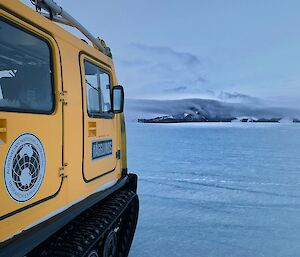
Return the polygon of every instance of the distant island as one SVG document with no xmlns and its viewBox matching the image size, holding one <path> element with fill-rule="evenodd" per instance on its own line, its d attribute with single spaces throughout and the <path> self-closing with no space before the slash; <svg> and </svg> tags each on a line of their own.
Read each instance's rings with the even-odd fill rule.
<svg viewBox="0 0 300 257">
<path fill-rule="evenodd" d="M 285 107 L 278 107 L 269 105 L 261 100 L 254 102 L 232 103 L 216 100 L 204 99 L 200 99 L 163 100 L 154 100 L 128 99 L 125 109 L 127 120 L 143 123 L 180 123 L 203 122 L 207 123 L 212 122 L 220 122 L 227 123 L 231 122 L 256 123 L 300 123 L 300 109 L 297 109 Z"/>
<path fill-rule="evenodd" d="M 200 116 L 195 117 L 191 114 L 184 114 L 179 116 L 175 117 L 171 115 L 167 116 L 161 116 L 153 118 L 145 119 L 138 119 L 139 124 L 140 123 L 176 123 L 197 122 L 241 122 L 248 123 L 246 122 L 259 123 L 279 123 L 283 119 L 281 118 L 264 118 L 242 117 L 239 118 L 237 117 L 219 118 L 199 117 Z M 296 123 L 300 123 L 300 119 L 294 119 L 290 122 Z"/>
</svg>

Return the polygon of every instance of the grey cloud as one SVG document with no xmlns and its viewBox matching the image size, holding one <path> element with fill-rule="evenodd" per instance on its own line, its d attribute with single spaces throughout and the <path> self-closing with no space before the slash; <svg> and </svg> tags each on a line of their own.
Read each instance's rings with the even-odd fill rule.
<svg viewBox="0 0 300 257">
<path fill-rule="evenodd" d="M 202 77 L 198 76 L 200 77 L 197 77 L 196 82 L 199 82 L 204 83 L 208 82 L 206 78 Z"/>
<path fill-rule="evenodd" d="M 124 66 L 131 67 L 136 67 L 145 66 L 150 64 L 150 62 L 143 59 L 129 59 L 117 58 L 117 62 L 120 64 Z"/>
<path fill-rule="evenodd" d="M 145 97 L 164 94 L 171 93 L 176 94 L 176 91 L 181 91 L 185 90 L 185 93 L 200 93 L 208 89 L 204 87 L 207 85 L 207 79 L 202 76 L 201 72 L 203 64 L 198 56 L 187 52 L 176 51 L 170 47 L 160 46 L 152 46 L 136 43 L 129 44 L 128 51 L 125 55 L 116 59 L 116 63 L 122 66 L 121 72 L 119 74 L 128 80 L 123 82 L 131 85 L 130 97 Z"/>
<path fill-rule="evenodd" d="M 164 46 L 152 46 L 136 43 L 132 43 L 131 45 L 137 49 L 151 54 L 162 55 L 168 55 L 177 58 L 186 65 L 188 65 L 197 66 L 201 64 L 201 60 L 195 55 L 187 52 L 182 52 L 176 51 L 168 47 Z"/>
<path fill-rule="evenodd" d="M 260 100 L 259 98 L 253 97 L 249 95 L 239 93 L 235 92 L 233 93 L 221 91 L 218 97 L 219 99 L 227 101 L 231 101 L 248 102 L 259 102 Z"/>
<path fill-rule="evenodd" d="M 174 92 L 183 91 L 187 89 L 187 87 L 185 86 L 181 86 L 177 87 L 163 90 L 166 92 Z"/>
</svg>

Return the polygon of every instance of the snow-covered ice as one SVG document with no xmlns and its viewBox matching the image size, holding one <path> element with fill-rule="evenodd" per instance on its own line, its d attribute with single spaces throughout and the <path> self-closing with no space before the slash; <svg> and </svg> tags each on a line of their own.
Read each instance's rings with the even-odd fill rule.
<svg viewBox="0 0 300 257">
<path fill-rule="evenodd" d="M 129 170 L 139 174 L 140 215 L 137 231 L 131 251 L 130 257 L 221 257 L 225 256 L 238 257 L 258 257 L 262 256 L 279 257 L 291 257 L 300 256 L 300 128 L 299 124 L 243 124 L 237 123 L 223 124 L 145 124 L 127 123 L 128 147 L 128 160 Z"/>
</svg>

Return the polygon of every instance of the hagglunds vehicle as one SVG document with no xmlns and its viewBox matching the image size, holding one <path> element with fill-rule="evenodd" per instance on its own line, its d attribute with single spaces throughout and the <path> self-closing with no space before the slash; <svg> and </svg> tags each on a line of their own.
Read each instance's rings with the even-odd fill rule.
<svg viewBox="0 0 300 257">
<path fill-rule="evenodd" d="M 60 6 L 51 0 L 32 0 L 36 11 L 16 0 L 0 0 L 0 166 L 1 170 L 0 183 L 0 257 L 28 256 L 51 256 L 124 257 L 128 256 L 137 223 L 139 205 L 137 193 L 137 175 L 127 173 L 125 123 L 123 114 L 124 98 L 123 87 L 117 83 L 111 52 L 103 40 L 94 36 Z M 70 26 L 83 33 L 85 39 L 78 38 L 66 30 L 64 26 Z"/>
</svg>

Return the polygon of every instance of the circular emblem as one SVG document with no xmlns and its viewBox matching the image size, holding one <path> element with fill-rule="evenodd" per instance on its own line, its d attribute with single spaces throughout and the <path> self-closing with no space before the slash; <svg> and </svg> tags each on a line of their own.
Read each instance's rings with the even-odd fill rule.
<svg viewBox="0 0 300 257">
<path fill-rule="evenodd" d="M 43 146 L 39 139 L 35 135 L 28 133 L 21 135 L 14 141 L 10 147 L 6 157 L 4 170 L 4 174 L 5 184 L 8 192 L 13 199 L 20 202 L 25 202 L 32 198 L 38 191 L 42 183 L 44 177 L 45 171 L 45 154 Z"/>
</svg>

